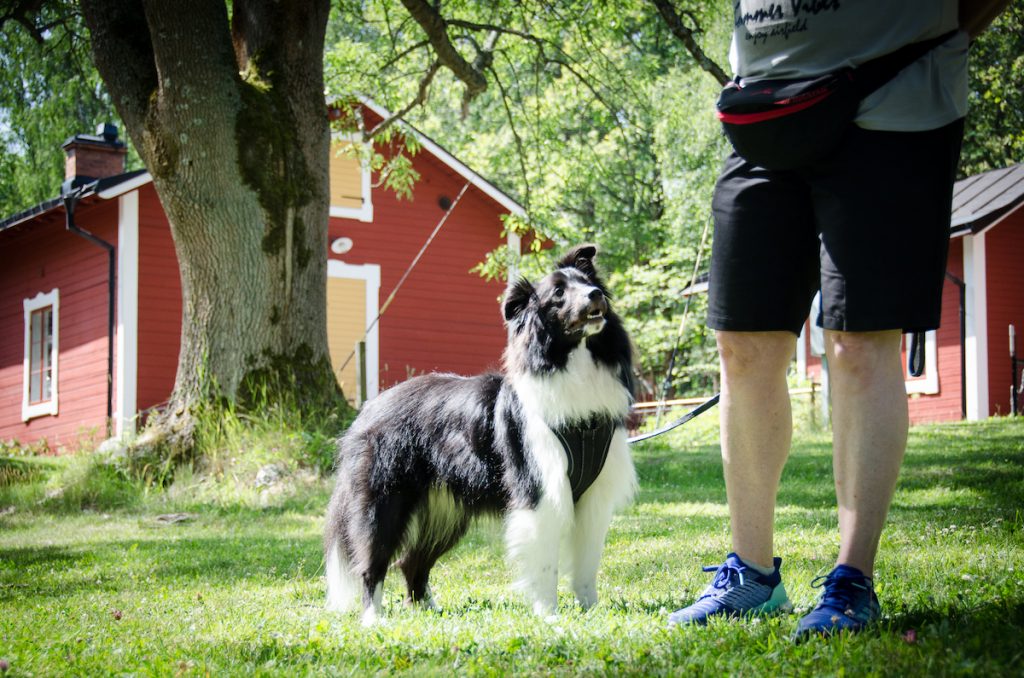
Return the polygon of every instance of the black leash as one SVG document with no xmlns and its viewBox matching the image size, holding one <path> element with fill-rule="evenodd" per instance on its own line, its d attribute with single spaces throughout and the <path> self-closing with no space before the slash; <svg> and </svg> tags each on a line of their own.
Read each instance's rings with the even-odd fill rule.
<svg viewBox="0 0 1024 678">
<path fill-rule="evenodd" d="M 638 435 L 627 439 L 627 443 L 632 444 L 652 438 L 665 433 L 678 427 L 686 423 L 709 409 L 719 402 L 720 398 L 720 394 L 716 394 L 699 405 L 688 413 L 668 424 L 653 431 Z"/>
</svg>

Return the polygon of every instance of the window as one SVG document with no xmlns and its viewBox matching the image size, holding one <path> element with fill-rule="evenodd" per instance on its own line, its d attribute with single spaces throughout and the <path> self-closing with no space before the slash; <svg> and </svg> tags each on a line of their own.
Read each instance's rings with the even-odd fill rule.
<svg viewBox="0 0 1024 678">
<path fill-rule="evenodd" d="M 330 195 L 330 216 L 356 219 L 367 222 L 372 221 L 373 213 L 371 198 L 371 181 L 369 163 L 363 157 L 365 153 L 356 153 L 351 139 L 336 136 L 332 141 L 329 165 Z"/>
<path fill-rule="evenodd" d="M 48 293 L 39 293 L 33 298 L 23 300 L 25 332 L 24 377 L 22 417 L 24 421 L 39 416 L 58 414 L 58 345 L 59 291 L 55 289 Z"/>
</svg>

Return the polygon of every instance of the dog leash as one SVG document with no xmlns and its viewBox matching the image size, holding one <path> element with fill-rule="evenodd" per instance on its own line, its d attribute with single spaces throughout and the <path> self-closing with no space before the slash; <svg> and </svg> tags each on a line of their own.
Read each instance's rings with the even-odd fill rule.
<svg viewBox="0 0 1024 678">
<path fill-rule="evenodd" d="M 661 435 L 678 427 L 686 423 L 709 409 L 719 402 L 720 398 L 720 394 L 716 394 L 711 397 L 681 417 L 666 425 L 649 432 L 628 438 L 626 443 L 633 444 L 639 442 Z"/>
</svg>

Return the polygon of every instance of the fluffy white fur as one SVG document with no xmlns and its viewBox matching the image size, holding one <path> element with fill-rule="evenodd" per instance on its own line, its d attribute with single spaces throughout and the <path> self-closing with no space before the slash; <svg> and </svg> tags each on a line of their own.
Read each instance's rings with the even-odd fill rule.
<svg viewBox="0 0 1024 678">
<path fill-rule="evenodd" d="M 574 506 L 567 474 L 567 461 L 563 448 L 551 429 L 596 413 L 619 415 L 630 407 L 630 396 L 610 370 L 596 363 L 582 345 L 571 353 L 566 370 L 547 376 L 518 375 L 511 380 L 526 415 L 525 437 L 532 455 L 541 471 L 543 496 L 536 509 L 511 511 L 506 520 L 506 543 L 510 558 L 518 565 L 521 574 L 516 586 L 525 593 L 537 614 L 547 616 L 556 610 L 560 553 L 566 554 L 571 572 L 573 590 L 580 605 L 587 609 L 597 602 L 596 577 L 606 535 L 614 512 L 629 503 L 635 493 L 637 482 L 624 428 L 615 431 L 604 467 L 595 481 Z"/>
</svg>

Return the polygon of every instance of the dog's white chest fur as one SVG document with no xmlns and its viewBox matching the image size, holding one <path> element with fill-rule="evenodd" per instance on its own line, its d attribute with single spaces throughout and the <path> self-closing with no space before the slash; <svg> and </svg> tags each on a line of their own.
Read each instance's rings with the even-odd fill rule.
<svg viewBox="0 0 1024 678">
<path fill-rule="evenodd" d="M 539 375 L 520 374 L 511 377 L 511 382 L 527 416 L 539 418 L 551 428 L 557 428 L 569 422 L 586 419 L 595 414 L 607 414 L 613 417 L 624 417 L 630 406 L 630 395 L 611 369 L 595 361 L 583 344 L 570 353 L 565 369 L 549 375 Z"/>
</svg>

